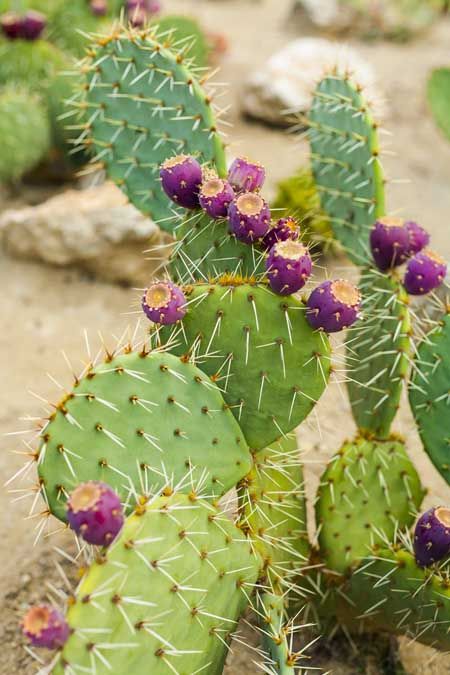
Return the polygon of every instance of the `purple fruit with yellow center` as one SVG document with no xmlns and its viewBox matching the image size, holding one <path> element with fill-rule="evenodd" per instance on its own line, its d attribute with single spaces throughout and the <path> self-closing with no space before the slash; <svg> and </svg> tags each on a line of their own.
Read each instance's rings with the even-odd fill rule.
<svg viewBox="0 0 450 675">
<path fill-rule="evenodd" d="M 429 244 L 430 240 L 430 236 L 428 232 L 422 227 L 417 223 L 413 221 L 406 221 L 405 226 L 409 234 L 409 255 L 414 255 L 424 249 Z"/>
<path fill-rule="evenodd" d="M 264 183 L 266 174 L 265 169 L 262 165 L 257 162 L 252 162 L 245 157 L 238 157 L 232 163 L 228 172 L 228 180 L 236 192 L 251 192 L 260 190 Z"/>
<path fill-rule="evenodd" d="M 173 324 L 182 319 L 186 313 L 186 298 L 182 290 L 178 286 L 171 282 L 156 282 L 147 288 L 142 299 L 142 308 L 148 319 L 158 324 L 167 325 Z"/>
<path fill-rule="evenodd" d="M 214 219 L 222 218 L 227 216 L 229 206 L 235 196 L 233 188 L 228 181 L 217 178 L 212 178 L 201 184 L 199 195 L 199 201 L 201 206 L 210 217 Z"/>
<path fill-rule="evenodd" d="M 161 165 L 160 174 L 163 189 L 170 199 L 180 206 L 190 209 L 194 209 L 199 207 L 199 191 L 202 181 L 202 169 L 199 163 L 194 157 L 186 155 L 179 155 L 168 159 Z"/>
<path fill-rule="evenodd" d="M 100 546 L 108 546 L 115 538 L 121 529 L 124 521 L 123 511 L 119 496 L 109 485 L 98 481 L 88 481 L 77 486 L 70 495 L 67 505 L 67 517 L 70 527 L 88 543 Z"/>
<path fill-rule="evenodd" d="M 267 232 L 270 226 L 271 215 L 269 207 L 264 199 L 258 194 L 252 192 L 248 192 L 239 196 L 232 201 L 228 210 L 229 230 L 240 240 L 248 244 L 254 243 L 263 237 Z"/>
<path fill-rule="evenodd" d="M 410 240 L 410 236 L 403 220 L 399 218 L 384 217 L 378 220 L 374 225 L 370 233 L 370 242 L 372 254 L 375 262 L 377 266 L 380 270 L 384 271 L 402 264 L 407 258 L 409 254 Z"/>
<path fill-rule="evenodd" d="M 22 631 L 33 647 L 37 647 L 51 649 L 56 649 L 62 647 L 67 640 L 70 634 L 70 629 L 63 615 L 56 609 L 49 605 L 38 605 L 30 608 L 22 620 Z"/>
<path fill-rule="evenodd" d="M 12 40 L 21 37 L 22 25 L 23 22 L 22 17 L 14 12 L 9 12 L 1 16 L 0 22 L 2 31 L 7 38 Z"/>
<path fill-rule="evenodd" d="M 303 287 L 311 274 L 312 268 L 312 260 L 308 249 L 301 243 L 297 241 L 288 240 L 275 243 L 269 253 L 266 263 L 268 279 L 272 290 L 281 295 L 289 295 L 295 293 Z"/>
<path fill-rule="evenodd" d="M 297 220 L 291 217 L 279 219 L 276 224 L 272 226 L 264 237 L 262 243 L 265 250 L 270 250 L 277 242 L 290 240 L 294 241 L 299 239 L 300 234 L 300 230 Z"/>
<path fill-rule="evenodd" d="M 47 25 L 47 21 L 45 16 L 39 12 L 30 10 L 23 16 L 20 35 L 23 39 L 31 41 L 38 39 L 41 35 Z"/>
<path fill-rule="evenodd" d="M 330 333 L 337 332 L 349 327 L 358 319 L 361 306 L 361 296 L 359 291 L 354 285 L 347 281 L 342 279 L 332 281 L 330 280 L 322 283 L 313 290 L 307 302 L 306 316 L 308 321 L 312 328 Z"/>
<path fill-rule="evenodd" d="M 447 271 L 447 265 L 443 258 L 429 249 L 426 249 L 418 253 L 408 261 L 403 283 L 406 290 L 410 295 L 424 295 L 439 287 L 444 281 Z"/>
<path fill-rule="evenodd" d="M 414 551 L 417 564 L 422 567 L 427 567 L 450 555 L 450 509 L 445 507 L 441 507 L 432 508 L 421 515 L 416 525 L 414 533 Z"/>
</svg>

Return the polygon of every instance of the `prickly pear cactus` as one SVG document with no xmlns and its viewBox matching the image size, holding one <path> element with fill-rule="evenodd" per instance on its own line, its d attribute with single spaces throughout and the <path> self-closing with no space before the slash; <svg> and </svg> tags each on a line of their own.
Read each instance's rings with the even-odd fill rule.
<svg viewBox="0 0 450 675">
<path fill-rule="evenodd" d="M 196 155 L 204 162 L 210 162 L 222 175 L 226 169 L 223 146 L 218 134 L 212 102 L 191 70 L 186 42 L 178 45 L 174 37 L 174 51 L 157 41 L 157 28 L 142 31 L 130 31 L 122 29 L 105 38 L 99 38 L 92 47 L 83 67 L 86 79 L 86 86 L 75 106 L 83 111 L 88 121 L 81 124 L 79 143 L 93 153 L 93 162 L 102 164 L 108 174 L 121 188 L 137 208 L 156 219 L 164 230 L 173 231 L 174 220 L 170 213 L 169 202 L 160 185 L 159 166 L 168 157 L 185 152 Z"/>
<path fill-rule="evenodd" d="M 370 227 L 378 216 L 384 215 L 384 185 L 383 174 L 379 158 L 379 147 L 376 124 L 358 86 L 353 83 L 349 75 L 341 75 L 336 72 L 324 77 L 316 88 L 308 121 L 312 168 L 324 211 L 328 214 L 334 234 L 355 264 L 364 265 L 370 258 L 368 239 Z"/>
</svg>

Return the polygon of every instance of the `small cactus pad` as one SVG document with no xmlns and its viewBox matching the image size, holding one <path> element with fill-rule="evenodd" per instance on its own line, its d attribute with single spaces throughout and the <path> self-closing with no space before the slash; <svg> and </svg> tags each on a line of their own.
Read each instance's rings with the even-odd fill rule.
<svg viewBox="0 0 450 675">
<path fill-rule="evenodd" d="M 309 558 L 309 546 L 306 528 L 306 501 L 303 482 L 303 471 L 297 439 L 293 436 L 281 439 L 255 455 L 253 469 L 242 481 L 239 490 L 241 509 L 241 527 L 249 532 L 251 538 L 264 560 L 265 566 L 270 573 L 270 578 L 272 585 L 286 577 L 290 577 L 306 565 Z"/>
<path fill-rule="evenodd" d="M 362 265 L 369 260 L 369 230 L 375 220 L 384 214 L 384 180 L 379 158 L 377 126 L 371 118 L 368 106 L 362 95 L 360 88 L 354 85 L 348 76 L 333 74 L 325 77 L 317 86 L 308 120 L 312 167 L 322 206 L 329 217 L 334 234 L 355 264 Z"/>
<path fill-rule="evenodd" d="M 363 318 L 356 324 L 347 342 L 347 374 L 349 379 L 347 385 L 354 419 L 360 429 L 374 434 L 379 438 L 385 438 L 389 436 L 391 425 L 398 409 L 401 394 L 409 369 L 411 342 L 410 338 L 411 330 L 408 306 L 408 298 L 401 285 L 393 278 L 377 271 L 368 269 L 364 271 L 359 286 L 363 295 L 362 306 Z"/>
<path fill-rule="evenodd" d="M 292 627 L 286 617 L 285 602 L 284 596 L 269 592 L 257 595 L 257 605 L 256 609 L 262 638 L 262 644 L 267 656 L 267 668 L 266 672 L 278 675 L 295 675 L 295 666 L 299 656 L 292 652 L 291 636 L 293 632 Z"/>
<path fill-rule="evenodd" d="M 325 389 L 330 371 L 330 345 L 326 336 L 311 329 L 305 318 L 305 306 L 293 296 L 279 297 L 262 285 L 240 282 L 235 278 L 222 277 L 216 284 L 198 284 L 183 288 L 193 311 L 188 311 L 180 326 L 169 332 L 165 329 L 161 334 L 171 342 L 176 339 L 173 350 L 180 355 L 188 353 L 193 361 L 218 384 L 226 401 L 239 423 L 250 447 L 255 450 L 265 448 L 273 441 L 292 430 L 306 418 Z"/>
<path fill-rule="evenodd" d="M 227 220 L 223 219 L 213 220 L 206 214 L 202 212 L 195 212 L 186 216 L 181 222 L 174 227 L 174 234 L 177 239 L 170 258 L 170 272 L 175 281 L 189 283 L 199 280 L 207 281 L 211 278 L 216 278 L 223 274 L 242 276 L 253 276 L 260 275 L 265 271 L 264 254 L 255 247 L 239 241 L 228 230 Z"/>
<path fill-rule="evenodd" d="M 89 370 L 75 385 L 72 391 L 60 404 L 43 431 L 38 462 L 44 495 L 52 512 L 61 519 L 66 519 L 65 505 L 67 496 L 78 483 L 93 480 L 105 482 L 118 492 L 124 502 L 130 497 L 132 503 L 139 493 L 155 494 L 165 488 L 188 492 L 201 487 L 207 496 L 219 496 L 230 488 L 250 470 L 251 458 L 243 435 L 231 412 L 226 408 L 219 390 L 198 368 L 168 353 L 152 352 L 130 352 L 113 358 Z"/>
<path fill-rule="evenodd" d="M 409 397 L 411 406 L 424 447 L 430 458 L 445 480 L 450 484 L 450 406 L 449 393 L 450 371 L 450 314 L 447 314 L 442 323 L 426 336 L 420 345 L 415 360 L 414 376 L 410 385 Z"/>
<path fill-rule="evenodd" d="M 442 650 L 450 650 L 450 596 L 448 568 L 444 567 L 439 570 L 429 571 L 418 567 L 411 552 L 398 547 L 393 547 L 378 550 L 376 555 L 367 557 L 344 585 L 336 596 L 338 601 L 338 617 L 343 624 L 354 628 L 387 631 L 396 634 L 405 634 L 411 639 L 438 647 Z"/>
<path fill-rule="evenodd" d="M 393 441 L 374 442 L 359 438 L 354 443 L 346 443 L 330 463 L 321 479 L 316 510 L 321 555 L 327 567 L 343 574 L 348 568 L 357 563 L 379 544 L 391 541 L 397 529 L 404 529 L 413 524 L 415 511 L 419 508 L 424 495 L 418 475 L 401 442 Z"/>
<path fill-rule="evenodd" d="M 94 563 L 83 578 L 67 615 L 67 620 L 73 632 L 62 652 L 58 663 L 52 672 L 56 675 L 71 672 L 94 672 L 98 675 L 133 673 L 137 675 L 165 675 L 172 673 L 187 675 L 203 672 L 212 675 L 221 675 L 227 652 L 227 644 L 257 579 L 260 563 L 246 539 L 226 516 L 204 500 L 193 501 L 187 496 L 175 494 L 168 498 L 158 498 L 128 518 L 119 537 L 107 551 L 101 563 Z"/>
<path fill-rule="evenodd" d="M 170 231 L 172 221 L 168 216 L 172 207 L 160 184 L 159 171 L 160 164 L 169 157 L 186 152 L 197 155 L 200 162 L 211 162 L 222 175 L 226 172 L 223 145 L 217 133 L 211 101 L 193 74 L 183 63 L 189 63 L 185 53 L 187 43 L 175 45 L 173 53 L 168 47 L 168 40 L 162 45 L 156 40 L 155 29 L 133 31 L 123 30 L 96 40 L 83 67 L 87 80 L 81 99 L 75 105 L 85 109 L 88 121 L 80 135 L 80 141 L 92 149 L 94 153 L 93 162 L 102 162 L 109 177 L 117 183 L 137 208 L 158 221 L 161 227 Z"/>
</svg>

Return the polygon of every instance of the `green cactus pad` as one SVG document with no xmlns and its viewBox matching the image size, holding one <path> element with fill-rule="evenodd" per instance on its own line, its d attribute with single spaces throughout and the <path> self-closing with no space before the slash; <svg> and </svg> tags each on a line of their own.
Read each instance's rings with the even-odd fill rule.
<svg viewBox="0 0 450 675">
<path fill-rule="evenodd" d="M 140 494 L 156 494 L 166 487 L 186 492 L 197 489 L 207 496 L 219 496 L 233 486 L 250 470 L 251 458 L 243 435 L 231 412 L 227 409 L 218 388 L 205 377 L 202 371 L 171 354 L 155 352 L 145 353 L 130 352 L 113 358 L 100 365 L 91 368 L 62 402 L 42 432 L 39 462 L 39 473 L 50 509 L 58 517 L 64 520 L 66 495 L 80 482 L 92 479 L 108 482 L 130 506 Z"/>
<path fill-rule="evenodd" d="M 362 306 L 363 318 L 354 326 L 347 342 L 347 385 L 354 419 L 359 429 L 374 435 L 379 438 L 388 438 L 391 426 L 398 409 L 401 395 L 409 370 L 411 346 L 411 328 L 408 307 L 408 297 L 400 283 L 393 278 L 375 270 L 364 270 L 359 287 L 363 296 Z"/>
<path fill-rule="evenodd" d="M 450 139 L 450 68 L 436 68 L 430 76 L 427 87 L 427 92 L 428 102 L 435 120 L 437 124 L 449 141 Z"/>
<path fill-rule="evenodd" d="M 191 310 L 186 314 L 181 327 L 162 331 L 161 336 L 169 342 L 176 341 L 172 349 L 179 354 L 189 353 L 191 359 L 219 385 L 226 401 L 239 423 L 250 447 L 255 450 L 264 448 L 283 434 L 287 434 L 305 419 L 325 389 L 330 371 L 330 346 L 326 334 L 312 331 L 305 317 L 305 306 L 293 296 L 277 296 L 265 286 L 223 277 L 215 284 L 198 284 L 185 288 Z"/>
<path fill-rule="evenodd" d="M 321 480 L 316 507 L 316 512 L 321 558 L 329 569 L 341 573 L 357 563 L 377 546 L 384 545 L 392 540 L 394 533 L 411 526 L 424 495 L 417 472 L 407 455 L 403 443 L 396 441 L 373 442 L 358 438 L 354 443 L 346 443 L 329 464 Z"/>
<path fill-rule="evenodd" d="M 68 67 L 69 61 L 63 52 L 45 40 L 31 41 L 18 40 L 14 41 L 0 41 L 0 85 L 14 82 L 22 84 L 34 91 L 43 94 L 51 81 L 60 71 Z"/>
<path fill-rule="evenodd" d="M 83 124 L 79 140 L 94 152 L 93 162 L 102 162 L 109 177 L 117 183 L 137 208 L 157 220 L 163 229 L 171 231 L 173 224 L 171 212 L 174 206 L 163 192 L 159 178 L 159 167 L 166 158 L 182 153 L 197 155 L 200 161 L 212 163 L 222 175 L 226 170 L 224 149 L 217 131 L 211 101 L 193 74 L 183 62 L 189 63 L 183 52 L 183 46 L 173 52 L 155 40 L 155 29 L 132 31 L 123 29 L 110 36 L 97 40 L 92 47 L 83 69 L 87 77 L 85 90 L 75 105 L 85 110 L 89 120 L 87 126 Z"/>
<path fill-rule="evenodd" d="M 257 607 L 258 621 L 262 637 L 262 645 L 268 657 L 267 672 L 276 675 L 295 675 L 296 670 L 295 665 L 299 657 L 291 651 L 290 639 L 292 631 L 289 621 L 286 617 L 284 596 L 269 592 L 258 594 L 257 601 Z"/>
<path fill-rule="evenodd" d="M 309 560 L 309 545 L 306 527 L 306 501 L 303 482 L 303 472 L 297 440 L 294 436 L 281 439 L 255 455 L 253 468 L 242 482 L 239 491 L 241 510 L 241 527 L 249 531 L 252 540 L 263 558 L 272 584 L 298 573 Z"/>
<path fill-rule="evenodd" d="M 450 398 L 449 394 L 450 372 L 450 314 L 447 314 L 440 325 L 431 332 L 420 344 L 415 360 L 414 376 L 411 382 L 409 396 L 412 409 L 424 447 L 430 458 L 445 480 L 450 484 Z"/>
<path fill-rule="evenodd" d="M 42 160 L 46 155 L 50 147 L 50 128 L 47 111 L 45 107 L 36 95 L 14 85 L 10 85 L 2 89 L 0 96 L 0 133 L 2 141 L 2 150 L 0 154 L 0 182 L 10 182 L 20 178 Z"/>
<path fill-rule="evenodd" d="M 355 264 L 362 265 L 370 260 L 369 243 L 369 230 L 374 221 L 384 214 L 384 185 L 383 174 L 379 158 L 379 149 L 376 124 L 372 120 L 368 106 L 360 90 L 347 75 L 331 74 L 323 78 L 316 88 L 308 121 L 312 168 L 324 211 L 329 215 L 333 232 Z"/>
<path fill-rule="evenodd" d="M 265 255 L 255 247 L 241 242 L 229 232 L 226 221 L 210 219 L 208 215 L 201 212 L 195 212 L 186 217 L 174 230 L 177 241 L 174 246 L 170 261 L 170 271 L 172 278 L 181 283 L 189 283 L 199 280 L 207 281 L 223 274 L 228 274 L 247 277 L 258 276 L 265 272 Z"/>
<path fill-rule="evenodd" d="M 162 42 L 169 38 L 173 40 L 174 44 L 184 48 L 188 48 L 187 54 L 195 67 L 204 68 L 208 66 L 208 62 L 210 49 L 206 35 L 197 21 L 193 18 L 183 15 L 166 15 L 155 20 L 158 34 Z"/>
<path fill-rule="evenodd" d="M 337 613 L 339 621 L 351 629 L 359 629 L 387 631 L 396 634 L 405 634 L 410 638 L 446 650 L 450 650 L 450 584 L 448 567 L 444 567 L 440 570 L 429 570 L 418 567 L 412 554 L 408 551 L 397 547 L 380 549 L 375 556 L 370 556 L 363 560 L 360 566 L 340 588 L 336 596 L 338 604 Z"/>
<path fill-rule="evenodd" d="M 203 500 L 192 501 L 185 495 L 174 495 L 169 498 L 158 498 L 139 513 L 128 518 L 120 535 L 106 552 L 101 563 L 94 563 L 83 578 L 67 615 L 67 620 L 73 632 L 61 653 L 59 661 L 52 672 L 56 675 L 71 672 L 94 672 L 98 675 L 133 673 L 137 675 L 166 675 L 170 673 L 189 675 L 201 672 L 210 675 L 220 675 L 227 655 L 227 644 L 239 618 L 247 603 L 258 575 L 260 561 L 252 551 L 248 541 L 225 515 Z"/>
</svg>

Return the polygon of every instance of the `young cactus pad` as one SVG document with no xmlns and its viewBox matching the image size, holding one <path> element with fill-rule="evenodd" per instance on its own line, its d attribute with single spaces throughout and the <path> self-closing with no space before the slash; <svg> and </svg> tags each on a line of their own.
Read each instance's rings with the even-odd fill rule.
<svg viewBox="0 0 450 675">
<path fill-rule="evenodd" d="M 411 344 L 411 328 L 408 307 L 408 297 L 400 283 L 393 278 L 378 271 L 367 269 L 363 273 L 360 285 L 363 295 L 362 307 L 364 316 L 355 326 L 347 342 L 347 368 L 348 380 L 347 384 L 353 415 L 358 428 L 374 435 L 378 438 L 388 438 L 391 426 L 398 409 L 401 393 L 409 371 Z"/>
<path fill-rule="evenodd" d="M 440 325 L 435 328 L 429 335 L 425 337 L 419 347 L 415 360 L 414 376 L 411 382 L 409 396 L 412 409 L 424 447 L 430 458 L 445 480 L 450 484 L 450 413 L 449 398 L 450 366 L 450 314 L 447 314 Z"/>
<path fill-rule="evenodd" d="M 384 180 L 379 158 L 379 150 L 376 125 L 371 118 L 368 106 L 360 90 L 347 75 L 329 74 L 317 86 L 308 120 L 312 167 L 323 209 L 328 214 L 334 234 L 355 264 L 362 265 L 369 260 L 369 230 L 375 220 L 384 214 Z"/>
<path fill-rule="evenodd" d="M 42 489 L 50 509 L 58 518 L 65 519 L 66 496 L 77 484 L 89 480 L 97 480 L 110 484 L 124 501 L 133 504 L 140 493 L 155 494 L 166 488 L 187 492 L 198 490 L 208 496 L 219 496 L 233 486 L 250 470 L 251 458 L 243 435 L 231 412 L 227 409 L 217 386 L 208 380 L 202 371 L 169 353 L 151 352 L 131 352 L 113 358 L 89 370 L 75 385 L 71 393 L 61 402 L 43 430 L 38 462 Z"/>
<path fill-rule="evenodd" d="M 304 305 L 293 296 L 279 297 L 265 287 L 223 277 L 215 284 L 197 284 L 184 288 L 191 308 L 180 325 L 170 332 L 166 329 L 160 334 L 172 343 L 171 335 L 175 341 L 173 351 L 181 355 L 188 353 L 193 361 L 219 385 L 225 399 L 239 423 L 250 447 L 255 450 L 262 449 L 284 434 L 288 433 L 305 419 L 325 389 L 330 372 L 330 345 L 326 335 L 312 330 L 306 320 Z"/>
<path fill-rule="evenodd" d="M 286 616 L 285 597 L 268 591 L 257 595 L 257 608 L 258 620 L 262 637 L 262 644 L 268 658 L 267 668 L 265 672 L 280 675 L 295 675 L 295 666 L 298 656 L 291 651 L 292 643 L 291 637 L 292 628 Z"/>
<path fill-rule="evenodd" d="M 68 624 L 74 632 L 67 642 L 53 671 L 54 675 L 62 675 L 71 672 L 94 672 L 98 675 L 133 673 L 137 675 L 166 675 L 171 672 L 186 675 L 197 673 L 221 675 L 227 652 L 227 643 L 248 600 L 259 572 L 260 562 L 252 551 L 248 540 L 221 512 L 204 500 L 193 501 L 187 496 L 175 494 L 168 498 L 158 498 L 128 518 L 120 535 L 106 552 L 102 563 L 94 563 L 83 578 L 67 615 Z"/>
<path fill-rule="evenodd" d="M 185 152 L 196 155 L 202 163 L 210 162 L 223 175 L 226 171 L 224 149 L 217 132 L 211 101 L 193 74 L 183 62 L 189 63 L 186 53 L 186 42 L 172 44 L 173 51 L 156 40 L 154 29 L 130 31 L 124 29 L 95 42 L 84 65 L 86 86 L 81 99 L 75 105 L 85 110 L 88 122 L 83 126 L 79 140 L 94 152 L 93 161 L 102 163 L 107 173 L 122 189 L 137 208 L 157 220 L 162 228 L 171 231 L 174 222 L 170 216 L 171 206 L 160 185 L 159 168 L 162 162 L 169 157 Z"/>
<path fill-rule="evenodd" d="M 411 526 L 424 495 L 417 472 L 407 455 L 403 443 L 396 441 L 373 442 L 361 438 L 352 443 L 346 443 L 335 458 L 331 460 L 320 482 L 316 511 L 321 557 L 329 569 L 341 573 L 357 563 L 378 545 L 391 541 L 397 530 Z"/>
</svg>

